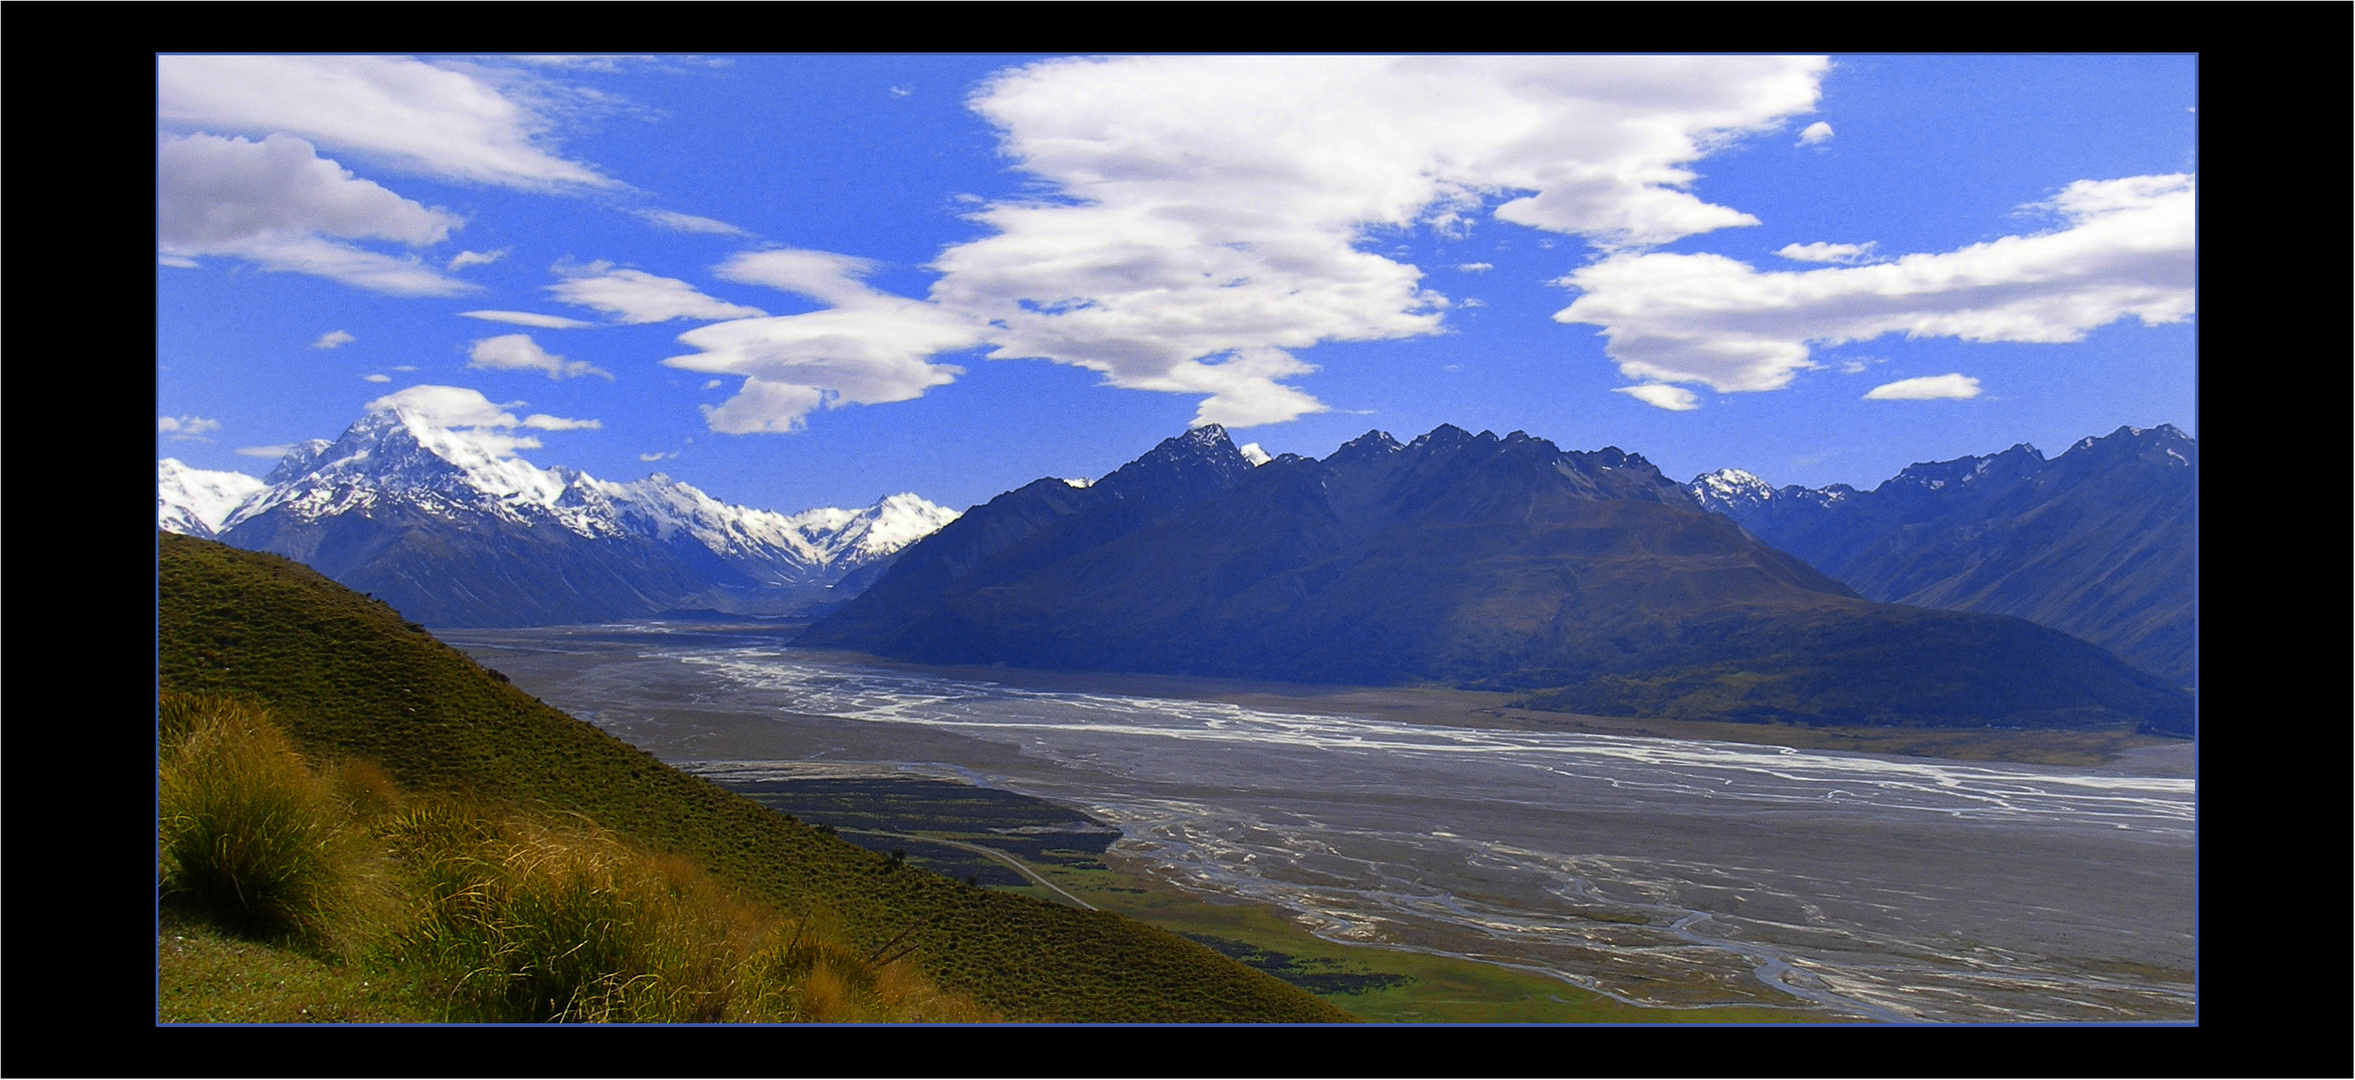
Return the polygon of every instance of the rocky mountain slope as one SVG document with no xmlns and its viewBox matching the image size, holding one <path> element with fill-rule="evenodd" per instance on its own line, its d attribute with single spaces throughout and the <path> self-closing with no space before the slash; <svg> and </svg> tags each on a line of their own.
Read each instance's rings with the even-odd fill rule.
<svg viewBox="0 0 2355 1080">
<path fill-rule="evenodd" d="M 1698 502 L 1739 522 L 1754 535 L 1877 601 L 2018 616 L 2105 646 L 2127 662 L 2182 686 L 2197 685 L 2198 449 L 2196 441 L 2168 424 L 2149 429 L 2123 427 L 2106 436 L 2085 438 L 2054 460 L 2023 443 L 1998 454 L 1914 465 L 1867 493 L 1844 485 L 1775 488 L 1751 474 L 1731 469 L 1698 477 L 1687 487 Z"/>
<path fill-rule="evenodd" d="M 1444 426 L 1405 445 L 1374 431 L 1319 461 L 1287 454 L 1253 468 L 1215 425 L 1172 439 L 1090 487 L 1045 479 L 990 501 L 908 549 L 870 589 L 815 625 L 796 644 L 854 649 L 925 662 L 1220 675 L 1338 683 L 1430 682 L 1532 691 L 1531 701 L 1550 707 L 1622 715 L 1875 724 L 2140 725 L 2153 730 L 2189 731 L 2189 698 L 2076 638 L 2014 618 L 1876 604 L 1701 507 L 1641 457 L 1620 451 L 1568 452 L 1519 432 L 1502 438 Z"/>
</svg>

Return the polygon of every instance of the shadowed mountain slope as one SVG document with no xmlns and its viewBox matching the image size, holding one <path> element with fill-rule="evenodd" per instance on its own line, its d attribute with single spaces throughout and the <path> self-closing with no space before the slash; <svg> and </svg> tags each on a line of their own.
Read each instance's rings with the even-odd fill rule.
<svg viewBox="0 0 2355 1080">
<path fill-rule="evenodd" d="M 1045 480 L 999 497 L 909 548 L 875 585 L 796 641 L 925 662 L 1191 674 L 1362 684 L 1421 682 L 1528 691 L 1544 706 L 1621 715 L 1871 724 L 2054 726 L 2138 724 L 2155 731 L 2189 731 L 2189 699 L 2080 640 L 2021 620 L 1876 604 L 1698 505 L 1642 458 L 1614 449 L 1571 453 L 1519 432 L 1503 438 L 1444 426 L 1404 446 L 1374 431 L 1320 461 L 1287 455 L 1250 469 L 1215 425 L 1172 439 L 1094 487 Z"/>
<path fill-rule="evenodd" d="M 2184 687 L 2197 685 L 2198 443 L 2170 425 L 2149 429 L 2123 427 L 2105 437 L 2083 439 L 2053 461 L 2023 443 L 1999 454 L 1914 465 L 1867 493 L 1847 487 L 1774 489 L 1751 475 L 1730 470 L 1696 478 L 1690 489 L 1703 504 L 1736 520 L 1755 535 L 1878 601 L 2018 616 L 2104 646 L 2129 663 Z"/>
</svg>

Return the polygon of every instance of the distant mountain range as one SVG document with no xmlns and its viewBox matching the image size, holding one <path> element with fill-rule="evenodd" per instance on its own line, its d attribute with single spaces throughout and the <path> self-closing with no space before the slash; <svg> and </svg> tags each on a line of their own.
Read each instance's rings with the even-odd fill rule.
<svg viewBox="0 0 2355 1080">
<path fill-rule="evenodd" d="M 1729 469 L 1697 477 L 1687 488 L 1700 504 L 1734 519 L 1757 537 L 1877 601 L 2018 616 L 2084 638 L 2181 687 L 2197 685 L 2197 442 L 2169 424 L 2149 429 L 2122 427 L 2105 437 L 2085 438 L 2051 461 L 2026 443 L 1992 455 L 1913 465 L 1867 493 L 1847 486 L 1775 488 L 1750 473 Z"/>
<path fill-rule="evenodd" d="M 382 598 L 414 622 L 453 627 L 557 624 L 639 617 L 681 607 L 782 614 L 830 602 L 831 587 L 851 577 L 851 592 L 907 545 L 957 516 L 913 494 L 892 495 L 862 510 L 823 508 L 790 515 L 729 505 L 660 474 L 632 483 L 606 483 L 570 467 L 538 468 L 474 434 L 437 426 L 405 408 L 389 406 L 369 412 L 334 441 L 312 440 L 291 451 L 263 481 L 239 473 L 193 470 L 170 458 L 159 462 L 159 527 L 293 558 L 348 586 Z"/>
<path fill-rule="evenodd" d="M 1616 715 L 1866 724 L 2061 726 L 2136 724 L 2147 730 L 2190 733 L 2190 696 L 2079 639 L 2015 617 L 1877 604 L 1698 504 L 1641 457 L 1615 449 L 1571 453 L 1517 431 L 1505 438 L 1443 426 L 1405 445 L 1372 431 L 1320 461 L 1288 454 L 1253 467 L 1215 424 L 1172 439 L 1090 486 L 1049 478 L 997 497 L 906 549 L 870 588 L 815 624 L 796 644 L 854 649 L 921 662 L 1195 674 L 1363 684 L 1418 682 L 1522 690 L 1535 706 Z"/>
</svg>

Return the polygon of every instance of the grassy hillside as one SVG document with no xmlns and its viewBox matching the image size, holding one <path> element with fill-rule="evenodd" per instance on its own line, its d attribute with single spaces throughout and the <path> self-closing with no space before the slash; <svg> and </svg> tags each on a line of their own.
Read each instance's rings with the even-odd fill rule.
<svg viewBox="0 0 2355 1080">
<path fill-rule="evenodd" d="M 898 939 L 932 980 L 1011 1018 L 1057 1021 L 1334 1022 L 1352 1019 L 1321 999 L 1181 938 L 1124 918 L 989 891 L 897 864 L 681 772 L 540 702 L 375 602 L 288 560 L 176 535 L 163 535 L 159 559 L 160 681 L 167 692 L 242 696 L 265 703 L 306 753 L 372 759 L 404 787 L 585 817 L 635 846 L 692 860 L 726 886 L 781 911 L 823 913 L 855 949 L 874 949 Z"/>
</svg>

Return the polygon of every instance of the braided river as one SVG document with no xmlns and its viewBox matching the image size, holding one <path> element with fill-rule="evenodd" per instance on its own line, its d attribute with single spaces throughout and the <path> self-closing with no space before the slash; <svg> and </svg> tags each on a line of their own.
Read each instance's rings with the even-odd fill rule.
<svg viewBox="0 0 2355 1080">
<path fill-rule="evenodd" d="M 1432 691 L 1433 708 L 1356 709 L 1317 688 L 1234 694 L 1211 682 L 925 668 L 782 646 L 780 636 L 650 624 L 441 632 L 441 636 L 548 702 L 684 768 L 953 778 L 1077 806 L 1124 833 L 1107 856 L 1120 867 L 1207 897 L 1268 904 L 1330 940 L 1454 955 L 1541 973 L 1634 1004 L 1668 1008 L 1760 1003 L 1878 1022 L 2182 1021 L 2194 1018 L 2196 939 L 2195 785 L 2189 744 L 2137 752 L 2107 767 L 2058 767 L 1815 751 L 1763 745 L 1569 732 L 1483 721 L 1455 692 Z"/>
</svg>

